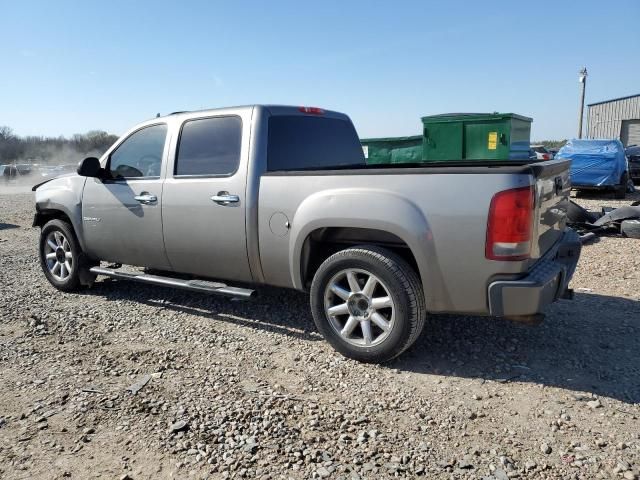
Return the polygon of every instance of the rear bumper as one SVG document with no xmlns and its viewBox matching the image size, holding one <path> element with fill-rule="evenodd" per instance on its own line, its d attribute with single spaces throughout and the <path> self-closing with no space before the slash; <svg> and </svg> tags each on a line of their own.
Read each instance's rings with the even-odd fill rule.
<svg viewBox="0 0 640 480">
<path fill-rule="evenodd" d="M 543 258 L 538 261 L 524 277 L 516 280 L 497 280 L 489 284 L 488 291 L 489 308 L 491 316 L 507 317 L 526 316 L 540 314 L 545 307 L 563 296 L 574 273 L 580 256 L 581 246 L 579 235 L 569 228 L 564 234 L 562 238 Z"/>
</svg>

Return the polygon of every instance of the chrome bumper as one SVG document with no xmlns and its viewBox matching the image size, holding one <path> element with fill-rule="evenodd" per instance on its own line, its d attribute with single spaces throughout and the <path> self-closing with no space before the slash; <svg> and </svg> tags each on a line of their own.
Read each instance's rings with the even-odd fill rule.
<svg viewBox="0 0 640 480">
<path fill-rule="evenodd" d="M 497 280 L 489 284 L 488 291 L 489 308 L 491 316 L 508 317 L 530 316 L 542 313 L 544 307 L 563 297 L 576 268 L 581 250 L 581 244 L 579 235 L 569 228 L 560 240 L 544 257 L 540 259 L 524 277 L 516 280 Z"/>
</svg>

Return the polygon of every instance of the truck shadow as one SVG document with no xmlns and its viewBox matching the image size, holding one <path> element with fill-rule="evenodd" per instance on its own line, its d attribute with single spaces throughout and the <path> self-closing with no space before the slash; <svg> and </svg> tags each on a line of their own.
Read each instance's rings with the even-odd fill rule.
<svg viewBox="0 0 640 480">
<path fill-rule="evenodd" d="M 106 280 L 95 283 L 93 288 L 83 291 L 88 295 L 100 295 L 114 301 L 125 299 L 131 300 L 151 306 L 215 321 L 220 321 L 255 329 L 289 336 L 303 340 L 314 341 L 323 340 L 315 328 L 308 306 L 308 295 L 297 291 L 266 287 L 260 289 L 258 299 L 250 301 L 234 300 L 217 296 L 145 285 L 128 281 Z"/>
<path fill-rule="evenodd" d="M 3 230 L 7 230 L 11 229 L 20 228 L 20 226 L 15 224 L 6 223 L 0 222 L 0 231 Z"/>
<path fill-rule="evenodd" d="M 545 322 L 537 327 L 523 326 L 499 319 L 442 315 L 431 317 L 415 346 L 389 366 L 410 372 L 483 379 L 504 382 L 526 382 L 611 397 L 629 403 L 640 403 L 640 302 L 624 298 L 582 293 L 577 295 L 573 302 L 562 301 L 550 307 Z"/>
<path fill-rule="evenodd" d="M 433 315 L 429 317 L 422 335 L 411 349 L 385 366 L 407 372 L 508 382 L 525 382 L 615 398 L 628 403 L 640 403 L 640 302 L 618 297 L 578 293 L 574 301 L 562 301 L 550 306 L 545 322 L 536 328 L 494 318 L 448 315 Z M 309 311 L 307 294 L 295 291 L 273 288 L 261 288 L 255 301 L 233 301 L 220 297 L 118 281 L 100 281 L 85 294 L 99 295 L 113 301 L 130 300 L 218 322 L 225 322 L 250 328 L 285 335 L 305 341 L 318 341 L 323 339 L 317 332 Z"/>
</svg>

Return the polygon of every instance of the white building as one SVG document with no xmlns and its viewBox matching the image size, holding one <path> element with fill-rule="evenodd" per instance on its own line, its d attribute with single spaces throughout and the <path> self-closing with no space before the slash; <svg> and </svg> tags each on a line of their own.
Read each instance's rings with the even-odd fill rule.
<svg viewBox="0 0 640 480">
<path fill-rule="evenodd" d="M 636 145 L 640 145 L 640 94 L 617 98 L 605 101 L 588 104 L 587 133 L 587 138 L 601 138 L 608 139 L 613 138 L 620 139 L 625 146 Z"/>
</svg>

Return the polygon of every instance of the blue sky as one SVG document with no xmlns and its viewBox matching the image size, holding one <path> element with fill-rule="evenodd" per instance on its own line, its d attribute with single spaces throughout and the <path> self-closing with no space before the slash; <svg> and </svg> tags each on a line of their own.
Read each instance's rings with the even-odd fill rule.
<svg viewBox="0 0 640 480">
<path fill-rule="evenodd" d="M 349 113 L 362 137 L 418 134 L 421 116 L 435 113 L 497 111 L 519 113 L 533 117 L 532 139 L 559 139 L 576 135 L 579 68 L 588 66 L 587 103 L 640 92 L 640 1 L 448 1 L 240 1 L 58 1 L 0 0 L 0 40 L 2 47 L 0 74 L 0 125 L 10 125 L 18 134 L 67 135 L 100 128 L 118 134 L 136 123 L 162 112 L 257 103 L 276 103 L 320 106 Z"/>
</svg>

